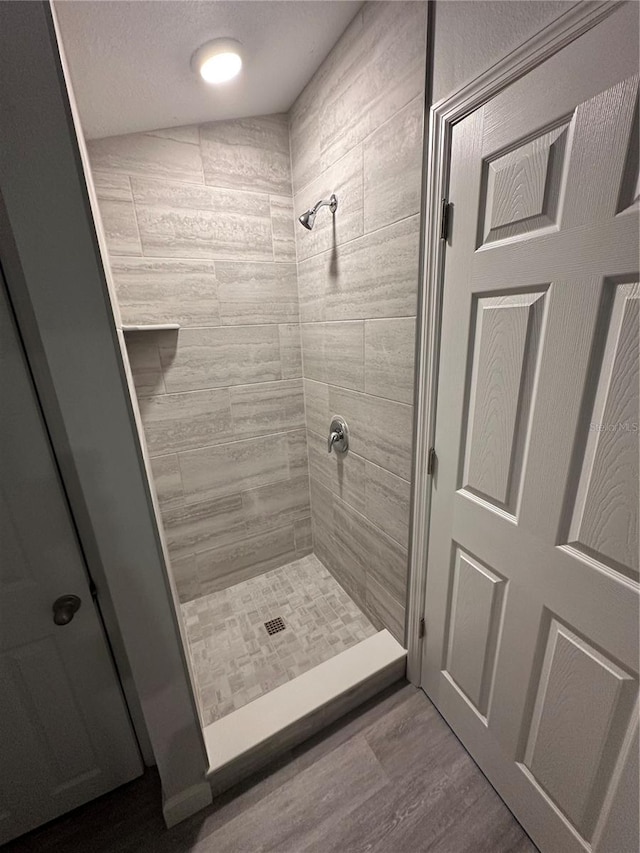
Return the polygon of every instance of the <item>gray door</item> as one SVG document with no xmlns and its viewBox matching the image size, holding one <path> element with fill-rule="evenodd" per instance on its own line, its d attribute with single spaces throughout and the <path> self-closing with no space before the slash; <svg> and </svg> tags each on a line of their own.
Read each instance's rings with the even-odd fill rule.
<svg viewBox="0 0 640 853">
<path fill-rule="evenodd" d="M 0 274 L 0 801 L 0 844 L 142 774 L 142 766 L 125 705 L 96 608 L 93 603 L 82 558 L 3 281 Z M 53 602 L 64 595 L 76 595 L 82 603 L 67 625 L 54 624 Z M 57 619 L 62 621 L 71 613 L 61 608 Z"/>
<path fill-rule="evenodd" d="M 638 852 L 638 541 L 640 292 L 638 228 L 638 4 L 626 5 L 453 127 L 450 174 L 453 227 L 445 262 L 441 349 L 435 445 L 438 459 L 433 496 L 426 599 L 427 634 L 423 670 L 424 688 L 542 851 Z"/>
</svg>

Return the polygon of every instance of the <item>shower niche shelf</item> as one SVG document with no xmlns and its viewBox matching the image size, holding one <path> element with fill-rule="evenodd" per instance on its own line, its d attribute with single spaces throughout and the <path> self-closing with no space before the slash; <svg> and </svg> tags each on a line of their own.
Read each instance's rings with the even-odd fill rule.
<svg viewBox="0 0 640 853">
<path fill-rule="evenodd" d="M 176 323 L 165 323 L 163 324 L 122 324 L 122 332 L 155 331 L 176 330 L 180 330 L 180 325 Z"/>
</svg>

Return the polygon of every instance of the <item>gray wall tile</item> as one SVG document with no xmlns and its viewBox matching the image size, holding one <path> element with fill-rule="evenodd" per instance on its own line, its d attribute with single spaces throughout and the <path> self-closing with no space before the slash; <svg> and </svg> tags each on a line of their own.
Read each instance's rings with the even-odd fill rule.
<svg viewBox="0 0 640 853">
<path fill-rule="evenodd" d="M 364 325 L 362 321 L 303 324 L 301 328 L 304 368 L 305 376 L 311 379 L 357 390 L 364 390 Z"/>
<path fill-rule="evenodd" d="M 167 393 L 281 379 L 280 351 L 278 327 L 274 325 L 224 327 L 180 330 L 171 343 L 164 338 L 159 348 Z"/>
<path fill-rule="evenodd" d="M 330 423 L 329 404 L 329 389 L 328 385 L 304 378 L 304 387 L 307 429 L 313 431 L 321 436 L 328 436 Z M 338 411 L 331 414 L 340 414 Z"/>
<path fill-rule="evenodd" d="M 213 547 L 237 541 L 247 533 L 241 495 L 235 494 L 187 505 L 168 507 L 164 509 L 162 515 L 166 539 L 171 559 L 207 550 Z"/>
<path fill-rule="evenodd" d="M 278 262 L 296 262 L 296 249 L 293 199 L 289 196 L 270 195 L 271 220 L 272 224 L 274 260 Z"/>
<path fill-rule="evenodd" d="M 200 596 L 201 592 L 197 573 L 197 569 L 195 555 L 192 554 L 182 558 L 171 558 L 171 567 L 180 602 L 183 603 L 194 599 Z"/>
<path fill-rule="evenodd" d="M 301 322 L 306 322 L 416 315 L 419 254 L 419 217 L 415 216 L 348 243 L 334 252 L 327 252 L 299 263 L 298 270 Z"/>
<path fill-rule="evenodd" d="M 289 478 L 289 434 L 247 439 L 181 453 L 179 457 L 185 500 L 189 504 L 224 496 Z"/>
<path fill-rule="evenodd" d="M 424 110 L 422 97 L 418 97 L 370 135 L 364 143 L 364 226 L 365 232 L 373 231 L 419 212 L 422 186 L 423 114 Z"/>
<path fill-rule="evenodd" d="M 183 503 L 183 493 L 181 475 L 177 454 L 173 453 L 165 456 L 151 458 L 151 469 L 158 499 L 162 512 L 167 507 Z"/>
<path fill-rule="evenodd" d="M 385 584 L 381 584 L 374 577 L 370 576 L 367 578 L 366 599 L 366 611 L 372 620 L 381 622 L 391 633 L 400 644 L 404 646 L 405 612 L 405 606 L 390 594 Z"/>
<path fill-rule="evenodd" d="M 365 389 L 368 393 L 411 404 L 413 400 L 414 385 L 415 327 L 415 318 L 410 318 L 365 320 Z"/>
<path fill-rule="evenodd" d="M 302 367 L 302 356 L 300 327 L 298 323 L 293 324 L 281 324 L 278 328 L 279 334 L 280 356 L 283 379 L 299 378 L 303 376 Z"/>
<path fill-rule="evenodd" d="M 198 578 L 202 594 L 205 595 L 243 581 L 295 559 L 295 546 L 293 524 L 286 527 L 251 536 L 247 536 L 238 542 L 200 553 L 196 556 Z"/>
<path fill-rule="evenodd" d="M 204 261 L 115 257 L 110 262 L 123 324 L 148 324 L 177 323 L 182 327 L 219 325 L 220 319 L 214 262 Z"/>
<path fill-rule="evenodd" d="M 296 264 L 292 263 L 250 263 L 218 261 L 216 267 L 222 324 L 284 323 L 297 322 L 299 318 Z"/>
<path fill-rule="evenodd" d="M 262 261 L 273 261 L 270 209 L 268 196 L 257 193 L 168 181 L 161 181 L 133 177 L 131 181 L 142 247 L 145 256 L 226 259 Z"/>
<path fill-rule="evenodd" d="M 321 436 L 309 430 L 307 436 L 309 459 L 309 471 L 312 479 L 330 491 L 361 512 L 365 512 L 365 460 L 350 451 L 346 454 L 327 453 L 327 436 Z"/>
<path fill-rule="evenodd" d="M 260 383 L 233 387 L 229 390 L 234 434 L 238 437 L 281 432 L 285 430 L 305 430 L 305 416 L 303 386 L 301 378 L 285 381 Z"/>
<path fill-rule="evenodd" d="M 200 141 L 199 132 L 199 128 L 196 124 L 190 126 L 184 126 L 148 131 L 147 135 L 176 140 L 177 141 L 191 143 L 198 146 Z"/>
<path fill-rule="evenodd" d="M 125 341 L 134 383 L 138 397 L 164 393 L 165 388 L 158 346 L 159 335 L 154 332 L 126 332 Z"/>
<path fill-rule="evenodd" d="M 309 481 L 307 476 L 302 476 L 242 492 L 242 504 L 249 533 L 263 532 L 272 528 L 281 527 L 310 515 Z"/>
<path fill-rule="evenodd" d="M 331 411 L 342 414 L 348 423 L 350 434 L 350 446 L 353 452 L 408 480 L 411 475 L 411 467 L 413 408 L 407 405 L 368 395 L 336 388 L 331 386 L 329 390 L 329 403 Z"/>
<path fill-rule="evenodd" d="M 232 440 L 234 436 L 229 395 L 229 390 L 225 389 L 196 391 L 141 398 L 139 402 L 148 450 L 151 456 L 193 449 Z"/>
<path fill-rule="evenodd" d="M 366 4 L 362 11 L 363 24 L 362 31 L 348 57 L 348 67 L 336 68 L 320 109 L 321 166 L 326 167 L 367 136 L 423 91 L 425 82 L 426 34 L 426 4 L 415 2 L 376 2 Z"/>
<path fill-rule="evenodd" d="M 286 115 L 272 115 L 260 117 L 251 117 L 202 125 L 200 131 L 205 180 L 207 185 L 286 195 L 291 193 L 288 123 Z"/>
<path fill-rule="evenodd" d="M 109 173 L 93 172 L 93 178 L 108 249 L 110 255 L 127 255 L 138 256 L 142 254 L 141 243 L 137 224 L 129 178 L 122 175 L 114 175 Z"/>
<path fill-rule="evenodd" d="M 296 520 L 293 525 L 294 529 L 294 537 L 296 553 L 296 557 L 299 558 L 313 552 L 312 524 L 310 514 L 308 517 Z"/>
<path fill-rule="evenodd" d="M 322 208 L 318 211 L 313 229 L 308 230 L 299 225 L 296 231 L 298 260 L 303 260 L 324 251 L 330 250 L 363 234 L 363 149 L 359 147 L 350 152 L 320 175 L 294 197 L 294 206 L 296 218 L 322 199 L 327 200 L 333 192 L 337 195 L 338 207 L 334 216 L 328 208 Z"/>
<path fill-rule="evenodd" d="M 121 173 L 126 175 L 185 181 L 191 183 L 204 183 L 204 179 L 199 145 L 169 137 L 164 137 L 143 133 L 132 134 L 89 141 L 87 145 L 92 169 Z"/>
<path fill-rule="evenodd" d="M 410 507 L 410 482 L 376 465 L 367 461 L 365 465 L 366 480 L 364 513 L 368 519 L 405 548 L 408 548 Z"/>
</svg>

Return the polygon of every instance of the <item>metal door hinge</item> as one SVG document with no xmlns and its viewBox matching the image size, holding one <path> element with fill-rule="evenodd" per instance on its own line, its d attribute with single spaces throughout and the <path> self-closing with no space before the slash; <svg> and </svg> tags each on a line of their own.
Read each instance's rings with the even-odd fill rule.
<svg viewBox="0 0 640 853">
<path fill-rule="evenodd" d="M 420 639 L 424 638 L 425 634 L 425 619 L 423 616 L 420 620 L 419 624 L 419 628 L 418 635 Z"/>
<path fill-rule="evenodd" d="M 91 597 L 93 601 L 97 601 L 98 593 L 97 588 L 93 579 L 90 579 L 89 584 L 89 589 Z"/>
<path fill-rule="evenodd" d="M 435 467 L 436 459 L 435 447 L 430 447 L 428 452 L 427 471 L 427 475 L 433 475 Z"/>
<path fill-rule="evenodd" d="M 440 240 L 448 241 L 450 234 L 451 216 L 452 204 L 444 197 L 441 204 L 441 213 L 440 236 Z"/>
</svg>

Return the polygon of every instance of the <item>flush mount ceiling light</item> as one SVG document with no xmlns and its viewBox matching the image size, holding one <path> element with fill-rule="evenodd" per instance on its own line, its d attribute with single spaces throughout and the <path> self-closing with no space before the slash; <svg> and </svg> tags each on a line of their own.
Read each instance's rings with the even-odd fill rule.
<svg viewBox="0 0 640 853">
<path fill-rule="evenodd" d="M 191 68 L 200 75 L 207 83 L 216 84 L 224 83 L 236 77 L 242 67 L 242 46 L 237 40 L 228 38 L 220 38 L 206 43 L 196 50 L 191 59 Z"/>
</svg>

